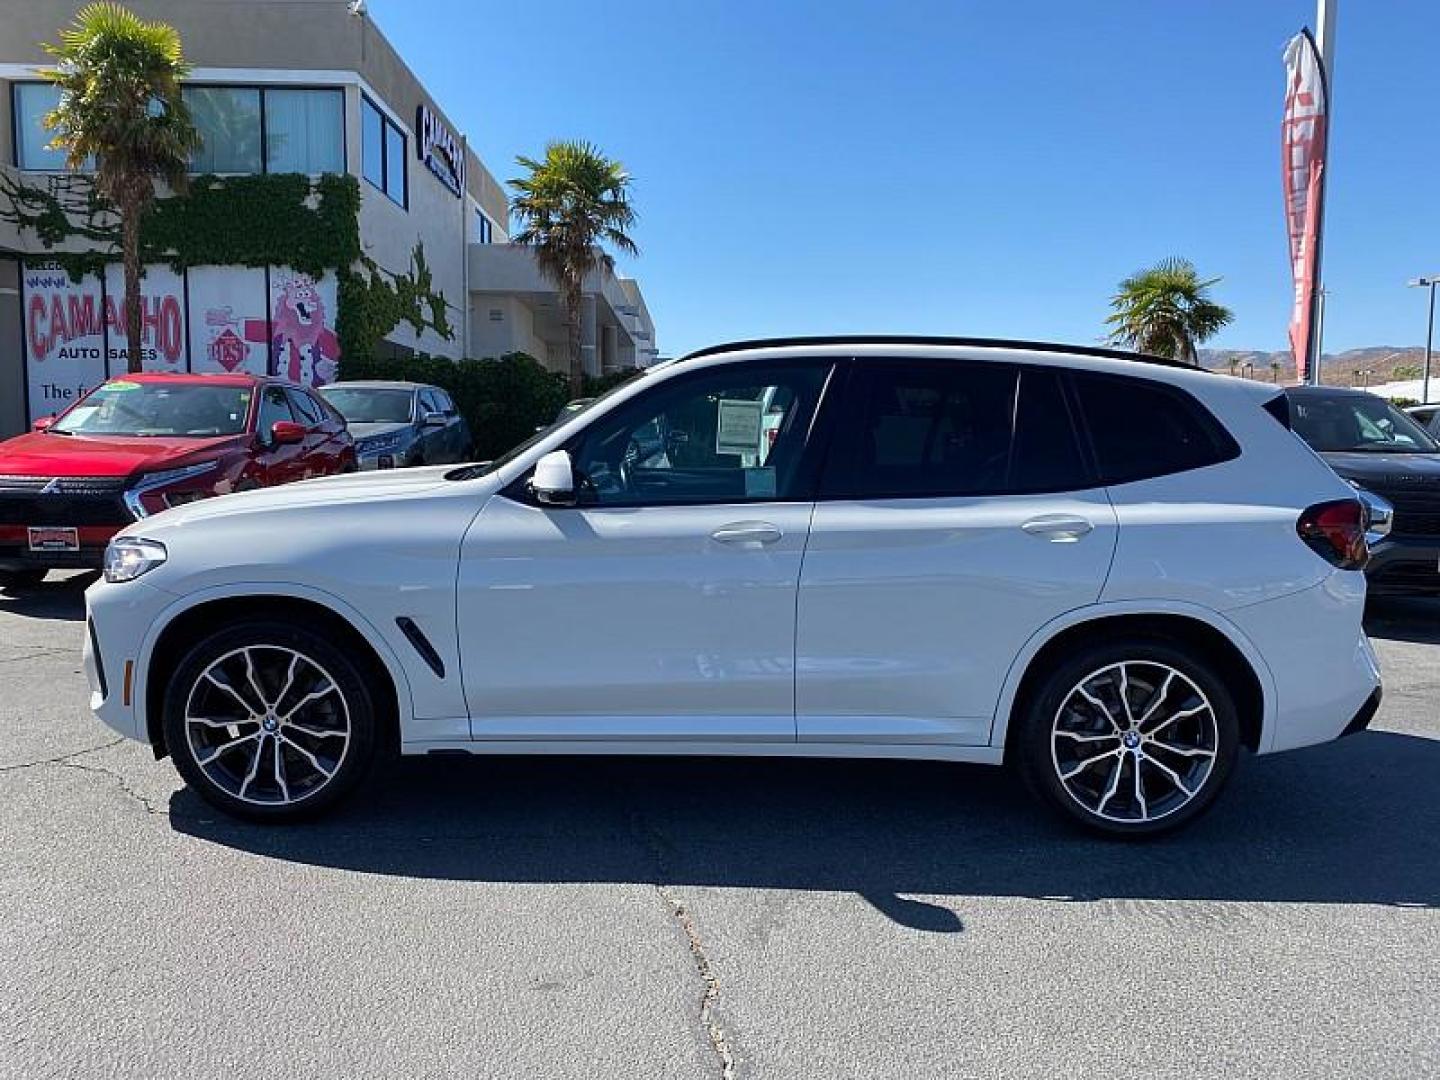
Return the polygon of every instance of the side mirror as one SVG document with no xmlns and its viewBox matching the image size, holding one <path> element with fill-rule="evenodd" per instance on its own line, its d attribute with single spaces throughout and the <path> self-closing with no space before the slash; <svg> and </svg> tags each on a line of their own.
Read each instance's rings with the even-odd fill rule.
<svg viewBox="0 0 1440 1080">
<path fill-rule="evenodd" d="M 57 418 L 53 415 L 37 418 L 32 424 L 32 430 L 36 432 L 41 432 L 45 431 L 51 427 Z"/>
<path fill-rule="evenodd" d="M 558 450 L 545 455 L 537 462 L 531 481 L 531 488 L 537 500 L 543 504 L 565 506 L 574 504 L 575 499 L 573 466 L 568 451 Z"/>
<path fill-rule="evenodd" d="M 443 427 L 447 422 L 447 418 L 444 413 L 436 412 L 425 412 L 422 417 L 421 423 L 423 427 Z"/>
<path fill-rule="evenodd" d="M 270 431 L 272 444 L 278 446 L 299 444 L 305 439 L 307 432 L 305 426 L 293 421 L 287 421 L 281 420 L 274 423 Z"/>
</svg>

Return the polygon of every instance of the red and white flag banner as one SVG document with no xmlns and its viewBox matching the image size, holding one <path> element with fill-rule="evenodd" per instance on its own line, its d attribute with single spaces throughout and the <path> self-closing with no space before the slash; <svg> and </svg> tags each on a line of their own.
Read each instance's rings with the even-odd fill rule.
<svg viewBox="0 0 1440 1080">
<path fill-rule="evenodd" d="M 1294 293 L 1289 335 L 1299 379 L 1305 380 L 1315 320 L 1322 191 L 1321 183 L 1327 151 L 1328 99 L 1322 62 L 1308 29 L 1289 40 L 1283 56 L 1287 75 L 1285 106 L 1282 127 L 1284 198 Z"/>
</svg>

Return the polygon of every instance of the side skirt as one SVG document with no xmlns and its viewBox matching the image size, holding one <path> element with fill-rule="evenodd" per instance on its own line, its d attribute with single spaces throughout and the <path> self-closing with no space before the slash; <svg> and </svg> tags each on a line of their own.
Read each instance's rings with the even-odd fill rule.
<svg viewBox="0 0 1440 1080">
<path fill-rule="evenodd" d="M 406 755 L 487 755 L 738 756 L 825 758 L 933 760 L 998 765 L 1003 762 L 1003 749 L 984 746 L 966 746 L 925 744 L 749 742 L 729 741 L 556 740 L 534 741 L 504 740 L 484 741 L 427 741 L 403 742 L 401 752 Z"/>
</svg>

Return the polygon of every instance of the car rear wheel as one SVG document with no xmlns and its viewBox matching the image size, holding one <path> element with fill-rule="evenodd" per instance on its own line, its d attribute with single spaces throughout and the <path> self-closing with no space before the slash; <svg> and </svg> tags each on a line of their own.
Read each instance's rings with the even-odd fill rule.
<svg viewBox="0 0 1440 1080">
<path fill-rule="evenodd" d="M 25 568 L 12 570 L 0 570 L 0 590 L 7 591 L 13 591 L 37 586 L 45 580 L 48 571 L 43 568 Z"/>
<path fill-rule="evenodd" d="M 202 798 L 230 814 L 256 820 L 291 820 L 313 815 L 338 802 L 366 777 L 376 757 L 379 718 L 369 675 L 329 640 L 311 631 L 276 622 L 257 620 L 231 624 L 194 645 L 177 665 L 164 696 L 164 725 L 168 748 L 183 779 Z"/>
<path fill-rule="evenodd" d="M 1016 731 L 1019 769 L 1033 791 L 1065 817 L 1094 831 L 1117 837 L 1149 836 L 1179 828 L 1210 808 L 1233 770 L 1239 748 L 1239 722 L 1232 695 L 1211 663 L 1175 642 L 1138 638 L 1083 647 L 1053 667 L 1043 678 Z"/>
</svg>

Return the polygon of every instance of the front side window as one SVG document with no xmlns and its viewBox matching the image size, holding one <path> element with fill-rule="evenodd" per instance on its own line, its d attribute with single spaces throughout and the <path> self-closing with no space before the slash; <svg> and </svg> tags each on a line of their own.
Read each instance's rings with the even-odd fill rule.
<svg viewBox="0 0 1440 1080">
<path fill-rule="evenodd" d="M 1370 394 L 1331 394 L 1295 394 L 1291 401 L 1293 429 L 1314 449 L 1321 452 L 1409 453 L 1434 453 L 1440 450 L 1440 444 L 1416 421 L 1380 397 Z"/>
<path fill-rule="evenodd" d="M 289 389 L 291 407 L 297 418 L 308 427 L 315 427 L 321 425 L 324 421 L 324 414 L 316 402 L 304 391 Z"/>
<path fill-rule="evenodd" d="M 284 388 L 279 386 L 266 386 L 262 392 L 257 427 L 261 437 L 267 441 L 271 438 L 272 426 L 278 421 L 294 421 L 295 417 L 292 412 Z"/>
<path fill-rule="evenodd" d="M 271 89 L 264 94 L 265 120 L 266 169 L 270 173 L 298 173 L 313 175 L 344 172 L 343 119 L 343 98 L 340 90 L 322 89 Z"/>
<path fill-rule="evenodd" d="M 1154 380 L 1076 371 L 1072 377 L 1104 483 L 1117 484 L 1178 473 L 1220 463 L 1238 457 L 1239 447 L 1213 416 L 1187 392 Z"/>
<path fill-rule="evenodd" d="M 828 363 L 769 368 L 746 365 L 682 379 L 658 387 L 596 421 L 581 437 L 573 453 L 581 505 L 648 505 L 808 500 L 810 485 L 801 472 L 809 428 L 829 370 Z"/>
<path fill-rule="evenodd" d="M 262 170 L 261 97 L 259 89 L 251 87 L 187 86 L 181 90 L 203 143 L 192 158 L 191 171 L 196 173 L 239 174 L 255 174 Z"/>
<path fill-rule="evenodd" d="M 963 497 L 1073 490 L 1089 484 L 1057 372 L 1045 369 L 1024 369 L 1001 363 L 883 361 L 860 366 L 851 381 L 835 432 L 822 489 L 824 497 L 841 499 Z"/>
<path fill-rule="evenodd" d="M 100 385 L 54 423 L 48 431 L 68 435 L 195 437 L 199 438 L 239 434 L 245 430 L 252 394 L 250 387 L 239 386 L 157 383 L 116 379 Z"/>
</svg>

